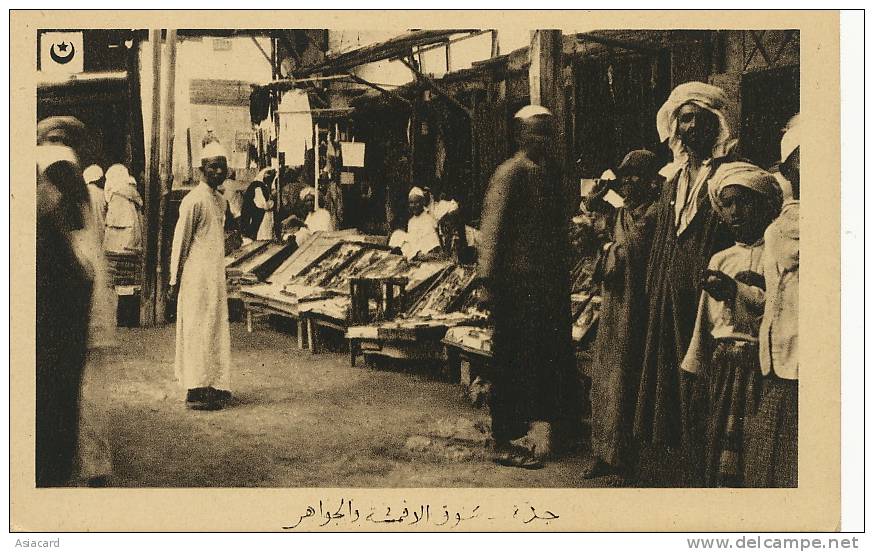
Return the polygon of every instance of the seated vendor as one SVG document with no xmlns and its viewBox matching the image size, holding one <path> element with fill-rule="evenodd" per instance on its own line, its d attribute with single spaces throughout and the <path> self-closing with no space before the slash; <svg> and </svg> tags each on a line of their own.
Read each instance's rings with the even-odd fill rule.
<svg viewBox="0 0 874 552">
<path fill-rule="evenodd" d="M 323 231 L 328 232 L 334 231 L 333 223 L 329 212 L 320 205 L 316 208 L 316 190 L 312 187 L 306 187 L 300 193 L 300 198 L 304 205 L 304 209 L 307 214 L 305 219 L 302 223 L 300 219 L 293 215 L 282 222 L 283 240 L 286 241 L 293 236 L 299 246 L 315 232 Z"/>
<path fill-rule="evenodd" d="M 441 244 L 437 230 L 437 220 L 425 210 L 427 198 L 425 193 L 420 187 L 413 187 L 408 194 L 410 216 L 407 227 L 407 231 L 398 230 L 393 233 L 389 242 L 390 246 L 400 248 L 404 256 L 408 259 L 425 256 L 439 250 Z"/>
</svg>

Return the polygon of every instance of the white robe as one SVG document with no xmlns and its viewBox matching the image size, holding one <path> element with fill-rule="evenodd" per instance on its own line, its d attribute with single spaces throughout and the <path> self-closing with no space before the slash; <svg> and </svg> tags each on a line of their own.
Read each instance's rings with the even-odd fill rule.
<svg viewBox="0 0 874 552">
<path fill-rule="evenodd" d="M 136 190 L 131 187 L 130 189 L 117 188 L 111 193 L 106 212 L 104 246 L 107 251 L 122 252 L 128 250 L 138 250 L 143 248 L 143 233 L 141 216 L 142 202 Z"/>
<path fill-rule="evenodd" d="M 224 225 L 226 209 L 226 200 L 202 181 L 182 201 L 173 240 L 170 273 L 170 285 L 179 285 L 177 305 L 175 375 L 185 389 L 208 387 L 230 391 L 230 339 L 224 259 Z"/>
<path fill-rule="evenodd" d="M 406 257 L 411 259 L 417 254 L 427 254 L 440 245 L 440 241 L 437 231 L 437 222 L 435 218 L 427 212 L 424 212 L 417 216 L 412 216 L 408 222 L 407 234 L 405 242 L 401 247 L 403 253 Z"/>
<path fill-rule="evenodd" d="M 308 214 L 304 222 L 306 226 L 298 230 L 295 234 L 296 243 L 299 245 L 303 244 L 314 232 L 333 232 L 335 229 L 331 215 L 325 208 L 318 208 Z"/>
<path fill-rule="evenodd" d="M 260 209 L 264 211 L 264 215 L 260 226 L 256 236 L 256 240 L 272 240 L 274 237 L 274 202 L 265 198 L 264 194 L 261 188 L 257 188 L 255 191 L 254 204 Z"/>
</svg>

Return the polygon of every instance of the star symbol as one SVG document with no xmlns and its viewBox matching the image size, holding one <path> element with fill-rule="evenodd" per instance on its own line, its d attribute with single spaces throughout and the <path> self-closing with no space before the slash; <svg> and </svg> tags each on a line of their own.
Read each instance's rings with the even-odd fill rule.
<svg viewBox="0 0 874 552">
<path fill-rule="evenodd" d="M 66 52 L 68 47 L 68 44 L 65 42 L 63 42 L 58 45 L 58 50 L 62 52 Z"/>
</svg>

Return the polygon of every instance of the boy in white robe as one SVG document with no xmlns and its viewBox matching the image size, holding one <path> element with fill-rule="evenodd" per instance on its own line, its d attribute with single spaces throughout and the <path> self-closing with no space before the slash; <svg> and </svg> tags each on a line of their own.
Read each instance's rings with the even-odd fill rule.
<svg viewBox="0 0 874 552">
<path fill-rule="evenodd" d="M 171 301 L 177 301 L 175 374 L 177 378 L 187 391 L 186 402 L 189 408 L 199 410 L 219 410 L 230 401 L 230 341 L 224 261 L 224 227 L 227 202 L 216 189 L 227 177 L 227 155 L 219 143 L 213 142 L 204 147 L 201 157 L 203 179 L 182 201 L 173 240 L 168 294 Z"/>
</svg>

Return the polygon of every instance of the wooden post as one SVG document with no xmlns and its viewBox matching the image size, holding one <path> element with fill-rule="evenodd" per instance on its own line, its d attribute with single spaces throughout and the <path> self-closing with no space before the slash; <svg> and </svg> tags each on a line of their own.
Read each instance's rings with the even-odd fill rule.
<svg viewBox="0 0 874 552">
<path fill-rule="evenodd" d="M 155 316 L 157 321 L 164 322 L 166 306 L 165 298 L 167 283 L 167 276 L 164 272 L 167 234 L 164 227 L 165 223 L 165 215 L 173 181 L 173 149 L 175 129 L 175 83 L 176 61 L 176 29 L 168 29 L 166 37 L 165 62 L 167 66 L 167 75 L 165 105 L 163 112 L 161 139 L 161 189 L 160 204 L 158 216 L 158 258 L 156 284 L 156 303 Z"/>
<path fill-rule="evenodd" d="M 529 50 L 530 62 L 529 68 L 530 104 L 540 105 L 550 110 L 554 118 L 554 138 L 555 142 L 553 170 L 557 172 L 556 179 L 563 184 L 561 197 L 567 205 L 575 207 L 579 203 L 578 190 L 571 181 L 569 166 L 570 152 L 567 124 L 568 116 L 564 90 L 564 68 L 562 46 L 562 34 L 560 30 L 541 30 L 533 32 L 531 46 Z"/>
<path fill-rule="evenodd" d="M 159 166 L 160 156 L 160 128 L 159 124 L 161 107 L 160 97 L 161 65 L 161 31 L 153 28 L 150 32 L 149 42 L 152 49 L 152 90 L 150 119 L 149 158 L 144 189 L 144 209 L 146 233 L 141 294 L 141 308 L 140 317 L 142 326 L 150 326 L 156 323 L 156 311 L 157 287 L 156 283 L 158 259 L 157 253 L 158 233 L 158 216 L 160 200 Z"/>
<path fill-rule="evenodd" d="M 319 126 L 317 122 L 314 126 L 314 185 L 315 193 L 314 197 L 315 201 L 314 209 L 319 209 L 319 171 L 320 167 L 319 154 Z"/>
</svg>

